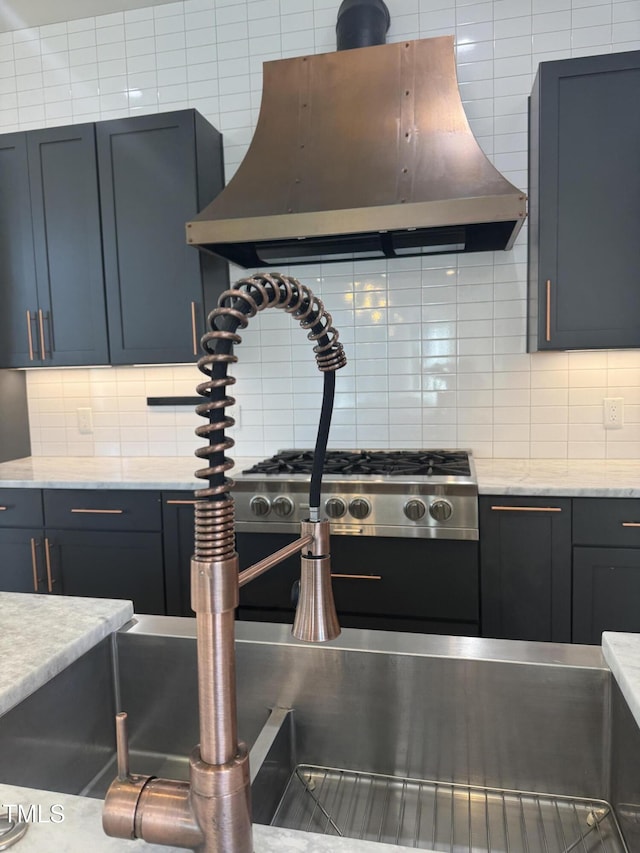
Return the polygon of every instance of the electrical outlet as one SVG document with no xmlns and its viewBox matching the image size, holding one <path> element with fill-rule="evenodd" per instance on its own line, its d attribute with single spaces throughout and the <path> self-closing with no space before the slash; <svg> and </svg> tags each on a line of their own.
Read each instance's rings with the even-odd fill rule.
<svg viewBox="0 0 640 853">
<path fill-rule="evenodd" d="M 77 421 L 78 431 L 82 434 L 93 434 L 92 409 L 87 407 L 88 408 L 77 408 Z"/>
<path fill-rule="evenodd" d="M 624 398 L 620 397 L 614 398 L 604 398 L 603 422 L 605 429 L 619 429 L 623 427 L 624 423 Z"/>
</svg>

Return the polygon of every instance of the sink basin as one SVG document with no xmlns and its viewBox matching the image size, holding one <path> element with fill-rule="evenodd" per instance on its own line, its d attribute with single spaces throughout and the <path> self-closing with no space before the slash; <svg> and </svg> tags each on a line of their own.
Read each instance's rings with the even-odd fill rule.
<svg viewBox="0 0 640 853">
<path fill-rule="evenodd" d="M 348 630 L 327 646 L 306 646 L 291 639 L 288 626 L 239 622 L 237 646 L 239 734 L 251 749 L 253 817 L 256 822 L 434 850 L 548 853 L 621 853 L 640 849 L 640 733 L 597 648 Z M 113 716 L 117 707 L 128 711 L 132 772 L 188 779 L 188 754 L 198 739 L 194 620 L 141 616 L 137 625 L 92 650 L 0 720 L 0 782 L 101 797 L 115 775 Z"/>
</svg>

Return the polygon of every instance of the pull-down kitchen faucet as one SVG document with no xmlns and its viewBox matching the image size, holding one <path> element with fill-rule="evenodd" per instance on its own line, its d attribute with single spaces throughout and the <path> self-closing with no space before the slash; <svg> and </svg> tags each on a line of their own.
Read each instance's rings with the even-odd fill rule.
<svg viewBox="0 0 640 853">
<path fill-rule="evenodd" d="M 239 281 L 233 290 L 225 291 L 208 319 L 211 329 L 201 340 L 206 354 L 198 361 L 199 370 L 209 378 L 196 389 L 206 400 L 195 410 L 210 422 L 197 428 L 197 435 L 208 438 L 209 445 L 196 451 L 196 455 L 208 460 L 208 467 L 195 473 L 209 482 L 207 488 L 196 491 L 195 524 L 195 551 L 191 563 L 191 602 L 196 615 L 200 741 L 190 755 L 190 782 L 129 774 L 125 713 L 116 715 L 118 775 L 107 792 L 102 824 L 107 835 L 187 848 L 204 853 L 252 853 L 249 763 L 246 745 L 238 741 L 234 635 L 234 612 L 239 600 L 239 588 L 294 553 L 302 552 L 300 596 L 292 632 L 299 640 L 323 641 L 335 638 L 340 633 L 331 586 L 328 521 L 319 519 L 321 477 L 332 412 L 336 370 L 347 364 L 343 348 L 320 299 L 295 279 L 277 274 L 261 274 Z M 317 364 L 324 377 L 324 393 L 310 488 L 310 519 L 302 522 L 301 536 L 296 541 L 240 573 L 235 544 L 234 502 L 229 492 L 234 482 L 225 476 L 234 463 L 224 454 L 235 444 L 223 431 L 236 423 L 224 411 L 236 401 L 225 392 L 236 380 L 226 374 L 228 365 L 237 361 L 232 348 L 242 341 L 236 330 L 247 326 L 249 318 L 268 307 L 282 308 L 298 320 L 313 342 Z"/>
</svg>

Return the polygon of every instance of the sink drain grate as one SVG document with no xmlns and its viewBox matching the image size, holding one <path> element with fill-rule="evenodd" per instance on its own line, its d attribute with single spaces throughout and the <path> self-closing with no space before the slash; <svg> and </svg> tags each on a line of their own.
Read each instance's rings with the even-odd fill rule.
<svg viewBox="0 0 640 853">
<path fill-rule="evenodd" d="M 604 853 L 628 853 L 614 815 L 608 802 L 402 778 L 300 764 L 293 773 L 272 822 L 276 826 L 452 853 Z"/>
</svg>

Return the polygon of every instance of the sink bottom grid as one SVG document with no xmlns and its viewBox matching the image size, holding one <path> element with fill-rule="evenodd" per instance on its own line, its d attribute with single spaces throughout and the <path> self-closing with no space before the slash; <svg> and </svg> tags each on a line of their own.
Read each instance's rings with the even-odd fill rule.
<svg viewBox="0 0 640 853">
<path fill-rule="evenodd" d="M 610 804 L 603 801 L 402 778 L 300 764 L 292 774 L 271 823 L 276 826 L 450 853 L 600 853 L 628 853 Z"/>
</svg>

